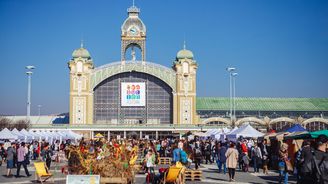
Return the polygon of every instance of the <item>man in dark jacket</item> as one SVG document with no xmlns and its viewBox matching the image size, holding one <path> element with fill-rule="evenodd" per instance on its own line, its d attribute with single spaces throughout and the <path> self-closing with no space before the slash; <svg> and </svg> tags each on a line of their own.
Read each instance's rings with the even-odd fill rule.
<svg viewBox="0 0 328 184">
<path fill-rule="evenodd" d="M 222 168 L 223 165 L 223 173 L 226 174 L 226 158 L 225 154 L 227 149 L 225 144 L 223 142 L 221 146 L 220 147 L 219 153 L 218 156 L 219 165 L 218 163 L 219 169 L 219 173 L 221 172 Z"/>
<path fill-rule="evenodd" d="M 320 135 L 316 141 L 317 145 L 317 149 L 315 150 L 314 155 L 315 165 L 316 183 L 323 184 L 328 184 L 328 154 L 326 149 L 328 145 L 328 140 L 327 136 L 323 135 Z"/>
<path fill-rule="evenodd" d="M 314 183 L 314 179 L 312 169 L 312 165 L 311 163 L 313 156 L 312 150 L 310 146 L 310 142 L 305 140 L 303 143 L 302 148 L 299 164 L 300 164 L 299 169 L 300 178 L 299 182 L 302 183 L 306 184 L 307 183 Z"/>
</svg>

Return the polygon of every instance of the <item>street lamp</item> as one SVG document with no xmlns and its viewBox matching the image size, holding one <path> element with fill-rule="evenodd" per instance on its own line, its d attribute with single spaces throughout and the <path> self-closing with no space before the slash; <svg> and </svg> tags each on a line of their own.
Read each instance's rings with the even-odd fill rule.
<svg viewBox="0 0 328 184">
<path fill-rule="evenodd" d="M 236 99 L 235 101 L 236 96 L 235 83 L 235 79 L 238 74 L 238 73 L 235 72 L 231 74 L 233 79 L 233 115 L 234 113 L 233 118 L 235 122 L 236 119 Z"/>
<path fill-rule="evenodd" d="M 230 118 L 232 124 L 232 73 L 237 69 L 233 67 L 229 67 L 226 69 L 229 73 L 230 88 Z"/>
<path fill-rule="evenodd" d="M 33 73 L 31 70 L 36 68 L 35 67 L 30 65 L 25 67 L 27 70 L 26 75 L 27 73 L 28 79 L 28 88 L 27 103 L 27 119 L 29 122 L 30 118 L 30 114 L 31 100 L 31 77 Z"/>
</svg>

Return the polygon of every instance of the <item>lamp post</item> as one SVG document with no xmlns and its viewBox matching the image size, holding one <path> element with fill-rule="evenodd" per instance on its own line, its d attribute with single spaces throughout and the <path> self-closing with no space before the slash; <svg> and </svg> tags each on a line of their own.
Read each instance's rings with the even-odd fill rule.
<svg viewBox="0 0 328 184">
<path fill-rule="evenodd" d="M 27 95 L 28 93 L 27 98 L 27 121 L 31 120 L 30 119 L 30 115 L 31 99 L 31 77 L 33 73 L 31 70 L 36 68 L 35 67 L 30 65 L 25 67 L 27 70 L 26 75 L 27 73 L 28 79 L 28 88 Z"/>
<path fill-rule="evenodd" d="M 238 73 L 235 72 L 231 74 L 233 79 L 233 118 L 235 122 L 236 118 L 236 99 L 235 101 L 236 96 L 235 83 L 235 79 L 238 74 Z"/>
<path fill-rule="evenodd" d="M 232 119 L 232 105 L 233 107 L 232 100 L 232 73 L 237 69 L 233 67 L 229 67 L 226 69 L 229 73 L 230 89 L 230 116 L 231 124 L 233 120 Z"/>
</svg>

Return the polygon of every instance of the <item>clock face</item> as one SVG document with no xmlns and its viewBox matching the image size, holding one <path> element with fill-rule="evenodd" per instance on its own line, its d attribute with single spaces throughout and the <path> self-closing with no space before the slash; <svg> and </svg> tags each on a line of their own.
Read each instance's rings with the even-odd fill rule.
<svg viewBox="0 0 328 184">
<path fill-rule="evenodd" d="M 138 33 L 138 32 L 137 28 L 133 27 L 129 29 L 129 33 L 132 35 L 137 35 Z"/>
</svg>

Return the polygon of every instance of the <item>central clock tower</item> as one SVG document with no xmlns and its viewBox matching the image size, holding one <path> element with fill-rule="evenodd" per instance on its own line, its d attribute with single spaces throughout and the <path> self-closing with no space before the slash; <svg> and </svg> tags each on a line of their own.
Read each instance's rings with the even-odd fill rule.
<svg viewBox="0 0 328 184">
<path fill-rule="evenodd" d="M 126 19 L 121 27 L 121 61 L 122 65 L 124 65 L 126 60 L 126 53 L 129 48 L 131 48 L 131 50 L 132 60 L 136 60 L 134 48 L 139 48 L 141 51 L 141 59 L 142 63 L 144 63 L 146 59 L 146 47 L 145 49 L 146 43 L 146 27 L 142 21 L 139 17 L 140 9 L 133 5 L 129 8 L 127 10 L 128 14 L 128 18 Z"/>
</svg>

